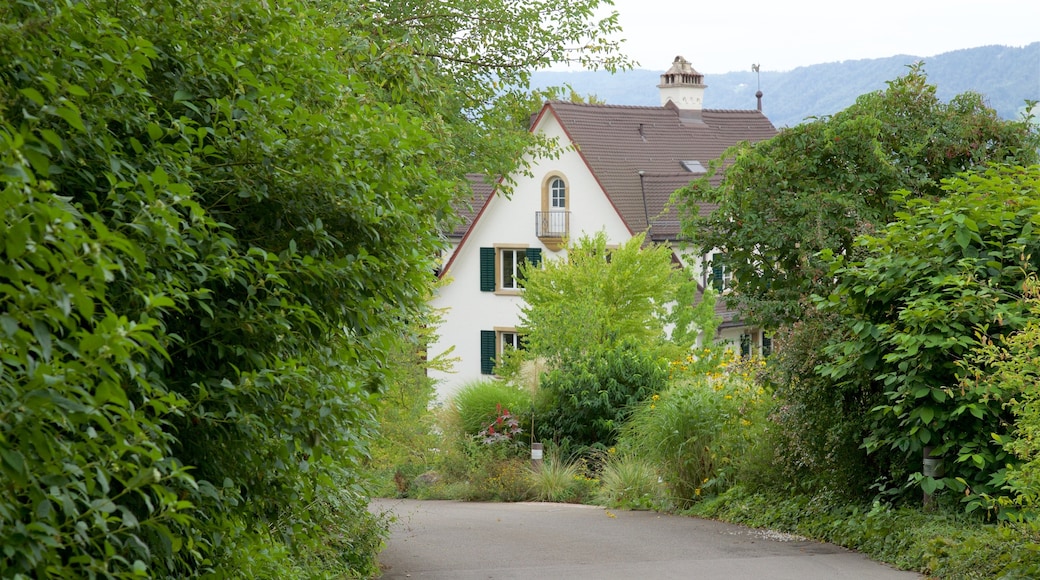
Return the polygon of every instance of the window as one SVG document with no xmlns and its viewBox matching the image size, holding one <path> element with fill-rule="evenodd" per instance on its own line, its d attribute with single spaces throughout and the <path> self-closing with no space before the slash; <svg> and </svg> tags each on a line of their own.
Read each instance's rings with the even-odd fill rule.
<svg viewBox="0 0 1040 580">
<path fill-rule="evenodd" d="M 515 293 L 522 289 L 522 281 L 521 269 L 526 262 L 536 267 L 541 261 L 541 248 L 493 247 L 481 247 L 480 252 L 480 290 L 484 292 L 496 292 Z"/>
<path fill-rule="evenodd" d="M 501 356 L 507 349 L 524 350 L 524 343 L 523 336 L 517 332 L 515 328 L 497 328 L 493 330 L 481 330 L 480 356 L 481 374 L 492 375 Z"/>
<path fill-rule="evenodd" d="M 740 345 L 740 356 L 743 358 L 749 358 L 752 354 L 752 335 L 745 333 L 740 335 L 739 341 Z"/>
<path fill-rule="evenodd" d="M 763 332 L 762 335 L 762 342 L 761 353 L 763 357 L 769 357 L 772 353 L 772 341 L 771 337 Z"/>
<path fill-rule="evenodd" d="M 569 186 L 565 177 L 557 172 L 553 172 L 546 176 L 542 184 L 542 211 L 545 212 L 551 211 L 555 212 L 566 211 L 569 207 L 568 190 Z"/>
<path fill-rule="evenodd" d="M 566 201 L 566 185 L 562 179 L 558 177 L 553 177 L 550 182 L 550 200 L 550 209 L 566 209 L 567 205 Z"/>
<path fill-rule="evenodd" d="M 519 290 L 522 286 L 522 276 L 521 267 L 526 260 L 526 249 L 502 249 L 499 254 L 500 258 L 500 288 L 508 290 Z"/>
<path fill-rule="evenodd" d="M 716 253 L 708 260 L 708 266 L 705 270 L 705 278 L 704 287 L 711 285 L 716 292 L 722 292 L 730 286 L 731 275 L 727 270 L 724 263 L 724 254 Z"/>
<path fill-rule="evenodd" d="M 499 352 L 500 354 L 507 349 L 516 350 L 523 350 L 524 346 L 522 336 L 514 330 L 512 331 L 503 331 L 499 332 Z"/>
</svg>

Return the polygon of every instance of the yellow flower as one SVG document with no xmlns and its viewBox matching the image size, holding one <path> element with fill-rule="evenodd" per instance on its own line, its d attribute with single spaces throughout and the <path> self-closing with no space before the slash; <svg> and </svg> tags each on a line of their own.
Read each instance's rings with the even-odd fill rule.
<svg viewBox="0 0 1040 580">
<path fill-rule="evenodd" d="M 660 396 L 658 394 L 654 394 L 653 396 L 652 394 L 651 400 L 656 402 L 656 401 L 660 400 Z"/>
<path fill-rule="evenodd" d="M 652 403 L 650 406 L 650 409 L 653 410 L 656 408 L 656 405 Z"/>
<path fill-rule="evenodd" d="M 701 488 L 696 488 L 694 492 L 696 496 L 700 496 L 702 491 Z"/>
</svg>

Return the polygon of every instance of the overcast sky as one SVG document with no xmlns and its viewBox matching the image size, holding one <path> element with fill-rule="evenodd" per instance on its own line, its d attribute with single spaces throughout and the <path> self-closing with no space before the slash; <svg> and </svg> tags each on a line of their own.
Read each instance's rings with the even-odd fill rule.
<svg viewBox="0 0 1040 580">
<path fill-rule="evenodd" d="M 784 0 L 614 0 L 626 41 L 622 50 L 640 63 L 637 68 L 665 70 L 677 54 L 684 56 L 700 73 L 722 73 L 749 69 L 753 63 L 760 63 L 762 71 L 783 71 L 807 65 L 849 60 L 887 57 L 904 54 L 926 57 L 954 50 L 996 44 L 1020 47 L 1040 40 L 1040 0 L 874 0 L 867 2 Z"/>
</svg>

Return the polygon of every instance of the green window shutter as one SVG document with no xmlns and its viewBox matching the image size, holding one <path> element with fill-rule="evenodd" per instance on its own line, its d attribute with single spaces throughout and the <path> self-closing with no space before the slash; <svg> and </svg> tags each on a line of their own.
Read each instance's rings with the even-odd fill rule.
<svg viewBox="0 0 1040 580">
<path fill-rule="evenodd" d="M 495 292 L 495 248 L 491 247 L 480 247 L 480 290 L 483 292 Z"/>
<path fill-rule="evenodd" d="M 526 256 L 526 260 L 532 267 L 536 267 L 540 264 L 541 260 L 541 248 L 528 248 L 525 250 Z"/>
<path fill-rule="evenodd" d="M 496 335 L 495 331 L 481 330 L 481 336 L 480 355 L 481 373 L 488 375 L 493 374 L 496 356 Z"/>
<path fill-rule="evenodd" d="M 716 291 L 721 291 L 725 289 L 725 271 L 721 254 L 718 254 L 712 258 L 712 265 L 711 284 Z"/>
</svg>

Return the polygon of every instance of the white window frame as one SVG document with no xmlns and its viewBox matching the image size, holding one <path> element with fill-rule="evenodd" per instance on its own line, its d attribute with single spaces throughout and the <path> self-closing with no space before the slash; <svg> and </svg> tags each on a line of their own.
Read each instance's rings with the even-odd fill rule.
<svg viewBox="0 0 1040 580">
<path fill-rule="evenodd" d="M 550 179 L 549 186 L 549 206 L 550 210 L 567 210 L 567 185 L 561 176 L 555 176 Z"/>
<path fill-rule="evenodd" d="M 519 281 L 519 268 L 521 263 L 526 262 L 527 258 L 527 246 L 513 245 L 504 245 L 500 247 L 496 246 L 496 274 L 497 290 L 504 293 L 514 294 L 522 291 L 522 286 Z M 511 256 L 510 272 L 506 273 L 507 265 L 507 261 L 506 257 L 507 253 Z"/>
<path fill-rule="evenodd" d="M 506 349 L 508 347 L 515 350 L 523 350 L 519 332 L 515 328 L 503 329 L 496 329 L 497 337 L 497 351 L 499 356 L 502 356 Z"/>
</svg>

